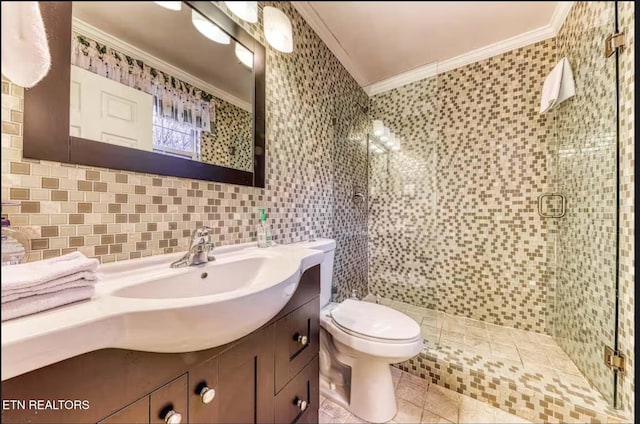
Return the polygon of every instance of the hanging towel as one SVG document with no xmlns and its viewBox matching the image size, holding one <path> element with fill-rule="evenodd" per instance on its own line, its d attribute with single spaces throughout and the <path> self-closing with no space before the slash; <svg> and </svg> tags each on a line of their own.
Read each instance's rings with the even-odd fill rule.
<svg viewBox="0 0 640 424">
<path fill-rule="evenodd" d="M 571 67 L 568 60 L 565 56 L 553 69 L 544 82 L 542 92 L 540 110 L 541 114 L 557 106 L 557 105 L 575 95 L 575 84 Z"/>
<path fill-rule="evenodd" d="M 35 85 L 48 73 L 51 61 L 46 33 L 37 1 L 2 1 L 1 6 L 1 73 L 13 82 L 27 88 Z"/>
<path fill-rule="evenodd" d="M 74 252 L 69 254 L 40 261 L 15 265 L 1 267 L 1 291 L 3 296 L 11 294 L 26 289 L 36 290 L 38 286 L 45 286 L 52 283 L 57 284 L 64 283 L 63 279 L 55 283 L 56 280 L 75 275 L 75 279 L 96 280 L 95 272 L 97 271 L 99 264 L 98 259 L 90 259 L 79 252 Z"/>
<path fill-rule="evenodd" d="M 1 305 L 1 321 L 7 320 L 44 311 L 53 308 L 91 298 L 95 289 L 92 285 L 87 287 L 75 288 L 46 294 L 28 297 L 5 303 Z"/>
</svg>

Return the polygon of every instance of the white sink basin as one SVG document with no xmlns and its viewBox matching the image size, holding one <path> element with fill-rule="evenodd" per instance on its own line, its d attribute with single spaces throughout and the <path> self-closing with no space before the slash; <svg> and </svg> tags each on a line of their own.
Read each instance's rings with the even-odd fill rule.
<svg viewBox="0 0 640 424">
<path fill-rule="evenodd" d="M 259 282 L 261 277 L 269 271 L 269 267 L 274 265 L 274 258 L 251 257 L 222 262 L 212 262 L 203 266 L 191 267 L 187 273 L 169 276 L 127 287 L 114 291 L 113 295 L 119 297 L 153 299 L 169 298 L 173 299 L 206 296 L 223 293 L 248 287 Z"/>
<path fill-rule="evenodd" d="M 183 254 L 157 256 L 108 264 L 101 267 L 93 299 L 8 321 L 2 323 L 2 380 L 84 353 L 105 348 L 118 348 L 167 353 L 190 352 L 219 346 L 245 336 L 266 323 L 282 309 L 296 290 L 300 277 L 305 270 L 321 262 L 324 256 L 323 252 L 287 246 L 277 246 L 266 249 L 257 249 L 252 243 L 214 249 L 216 260 L 199 266 L 170 269 L 169 264 Z"/>
</svg>

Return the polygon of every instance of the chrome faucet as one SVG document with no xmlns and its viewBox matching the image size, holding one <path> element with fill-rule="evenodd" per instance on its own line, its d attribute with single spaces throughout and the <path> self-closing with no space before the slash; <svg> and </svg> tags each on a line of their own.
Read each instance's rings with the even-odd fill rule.
<svg viewBox="0 0 640 424">
<path fill-rule="evenodd" d="M 215 260 L 214 256 L 210 253 L 214 249 L 214 244 L 212 240 L 213 228 L 204 226 L 195 229 L 192 234 L 189 249 L 184 257 L 171 263 L 171 268 L 175 268 L 189 266 L 197 265 Z"/>
</svg>

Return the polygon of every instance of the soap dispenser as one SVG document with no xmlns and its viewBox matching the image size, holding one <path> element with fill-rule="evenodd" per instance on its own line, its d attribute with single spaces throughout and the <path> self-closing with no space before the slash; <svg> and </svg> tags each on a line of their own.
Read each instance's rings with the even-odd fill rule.
<svg viewBox="0 0 640 424">
<path fill-rule="evenodd" d="M 258 247 L 263 248 L 270 247 L 272 244 L 272 239 L 271 232 L 269 226 L 266 221 L 267 220 L 267 216 L 265 208 L 259 208 L 260 214 L 260 218 L 259 223 L 257 229 L 257 241 Z"/>
<path fill-rule="evenodd" d="M 19 264 L 24 262 L 28 259 L 30 241 L 28 237 L 22 232 L 10 227 L 10 220 L 3 216 L 1 218 L 1 264 L 2 266 Z M 3 201 L 2 206 L 9 206 L 15 204 L 4 203 Z"/>
</svg>

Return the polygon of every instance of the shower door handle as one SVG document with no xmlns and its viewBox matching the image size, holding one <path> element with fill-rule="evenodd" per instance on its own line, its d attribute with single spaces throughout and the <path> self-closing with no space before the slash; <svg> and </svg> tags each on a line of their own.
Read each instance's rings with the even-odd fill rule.
<svg viewBox="0 0 640 424">
<path fill-rule="evenodd" d="M 566 210 L 566 199 L 564 195 L 559 193 L 546 193 L 538 196 L 538 212 L 541 217 L 546 218 L 561 218 L 565 216 Z M 545 197 L 559 197 L 561 200 L 561 209 L 559 214 L 545 214 L 543 211 L 543 202 Z"/>
</svg>

